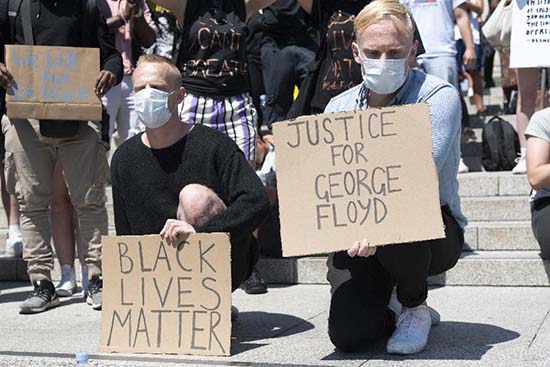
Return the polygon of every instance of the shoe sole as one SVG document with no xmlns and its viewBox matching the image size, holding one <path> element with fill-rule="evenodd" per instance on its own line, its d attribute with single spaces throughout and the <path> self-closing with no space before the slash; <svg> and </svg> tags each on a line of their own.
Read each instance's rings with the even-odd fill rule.
<svg viewBox="0 0 550 367">
<path fill-rule="evenodd" d="M 387 347 L 387 349 L 386 349 L 389 354 L 396 355 L 409 355 L 416 354 L 421 352 L 425 349 L 425 345 L 421 347 L 405 351 L 399 350 L 395 350 L 391 348 Z"/>
<path fill-rule="evenodd" d="M 254 288 L 246 289 L 245 288 L 245 293 L 252 295 L 256 295 L 268 293 L 268 289 L 265 287 L 252 287 Z"/>
<path fill-rule="evenodd" d="M 20 314 L 34 314 L 43 312 L 49 309 L 54 308 L 60 305 L 60 300 L 57 298 L 40 308 L 21 308 L 19 311 Z"/>
<path fill-rule="evenodd" d="M 57 296 L 60 297 L 70 297 L 75 293 L 77 292 L 77 288 L 75 286 L 75 288 L 71 290 L 63 289 L 57 289 L 56 292 Z"/>
<path fill-rule="evenodd" d="M 86 303 L 91 306 L 95 310 L 101 310 L 102 308 L 102 304 L 94 304 L 91 298 L 92 297 L 87 296 L 86 299 Z"/>
</svg>

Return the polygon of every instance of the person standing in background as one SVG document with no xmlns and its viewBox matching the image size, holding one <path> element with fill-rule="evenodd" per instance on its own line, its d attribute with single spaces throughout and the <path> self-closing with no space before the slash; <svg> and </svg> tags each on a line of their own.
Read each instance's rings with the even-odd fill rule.
<svg viewBox="0 0 550 367">
<path fill-rule="evenodd" d="M 124 77 L 121 83 L 109 91 L 102 99 L 110 118 L 109 137 L 116 129 L 119 141 L 123 141 L 143 130 L 144 126 L 139 123 L 133 108 L 130 96 L 133 90 L 131 77 L 137 60 L 142 53 L 142 48 L 148 48 L 154 45 L 158 30 L 152 18 L 149 8 L 144 0 L 105 0 L 109 7 L 110 17 L 106 20 L 109 31 L 115 34 L 115 44 L 123 59 L 124 71 Z"/>
</svg>

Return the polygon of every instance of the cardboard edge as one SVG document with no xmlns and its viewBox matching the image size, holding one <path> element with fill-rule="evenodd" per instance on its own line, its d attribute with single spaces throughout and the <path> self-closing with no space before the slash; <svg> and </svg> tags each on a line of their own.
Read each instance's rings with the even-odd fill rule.
<svg viewBox="0 0 550 367">
<path fill-rule="evenodd" d="M 7 111 L 6 115 L 12 119 L 59 119 L 68 120 L 91 121 L 100 121 L 102 118 L 102 106 L 100 102 L 96 104 L 76 104 L 56 103 L 30 102 L 12 101 L 6 100 Z M 59 112 L 61 108 L 62 113 Z"/>
</svg>

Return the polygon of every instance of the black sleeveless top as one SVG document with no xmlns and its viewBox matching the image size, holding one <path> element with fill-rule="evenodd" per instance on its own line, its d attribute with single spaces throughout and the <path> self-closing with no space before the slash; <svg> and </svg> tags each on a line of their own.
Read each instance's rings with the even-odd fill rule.
<svg viewBox="0 0 550 367">
<path fill-rule="evenodd" d="M 246 24 L 246 9 L 244 0 L 188 0 L 182 32 L 182 36 L 177 63 L 182 73 L 183 84 L 188 91 L 194 94 L 211 97 L 222 96 L 233 96 L 249 91 L 246 57 L 246 40 L 248 32 Z"/>
</svg>

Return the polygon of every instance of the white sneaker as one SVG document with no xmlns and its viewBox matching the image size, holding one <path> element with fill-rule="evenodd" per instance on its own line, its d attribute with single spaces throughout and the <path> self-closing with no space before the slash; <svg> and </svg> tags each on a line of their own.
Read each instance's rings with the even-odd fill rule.
<svg viewBox="0 0 550 367">
<path fill-rule="evenodd" d="M 463 173 L 467 173 L 469 172 L 469 168 L 464 162 L 462 158 L 460 158 L 459 166 L 458 168 L 458 172 L 459 174 Z"/>
<path fill-rule="evenodd" d="M 81 270 L 81 283 L 82 293 L 82 297 L 86 297 L 87 295 L 89 286 L 88 269 L 86 265 L 82 265 Z"/>
<path fill-rule="evenodd" d="M 395 287 L 392 292 L 388 306 L 389 309 L 394 312 L 396 321 L 401 314 L 403 306 L 398 300 Z M 431 322 L 432 326 L 437 326 L 440 324 L 441 316 L 439 312 L 432 308 L 433 307 L 428 306 L 429 312 L 430 310 Z"/>
<path fill-rule="evenodd" d="M 414 354 L 422 351 L 425 347 L 427 343 L 429 334 L 431 327 L 431 317 L 429 309 L 426 303 L 414 308 L 403 307 L 400 315 L 396 324 L 396 329 L 387 343 L 387 352 L 391 354 Z"/>
<path fill-rule="evenodd" d="M 75 293 L 77 288 L 76 284 L 76 280 L 74 270 L 70 265 L 61 265 L 61 280 L 56 288 L 56 292 L 59 297 L 70 297 Z"/>
<path fill-rule="evenodd" d="M 4 254 L 9 257 L 15 257 L 19 258 L 22 257 L 23 247 L 23 243 L 21 238 L 20 236 L 13 239 L 9 238 L 10 237 L 7 238 L 5 243 Z"/>
<path fill-rule="evenodd" d="M 526 165 L 526 159 L 524 155 L 522 155 L 519 159 L 517 164 L 516 165 L 512 170 L 512 173 L 515 174 L 526 174 L 527 170 Z"/>
</svg>

